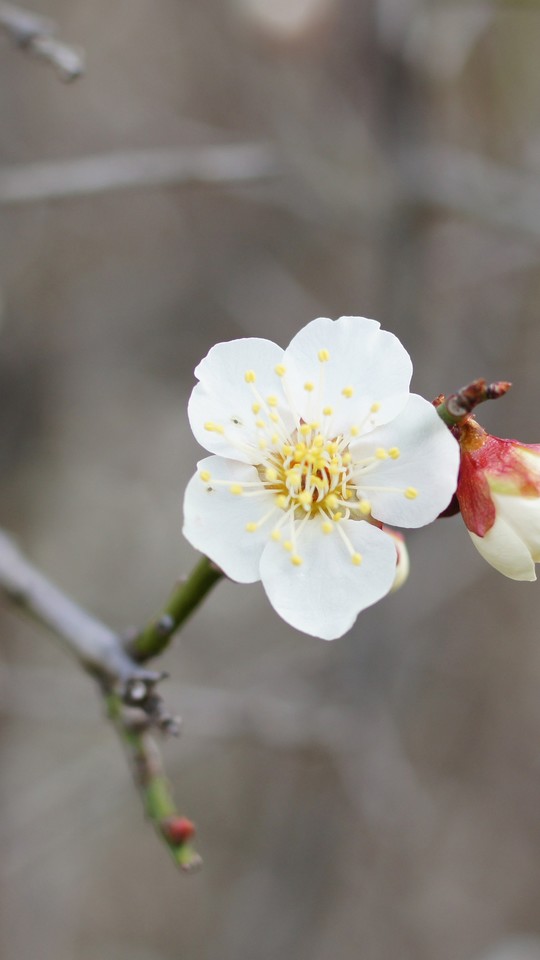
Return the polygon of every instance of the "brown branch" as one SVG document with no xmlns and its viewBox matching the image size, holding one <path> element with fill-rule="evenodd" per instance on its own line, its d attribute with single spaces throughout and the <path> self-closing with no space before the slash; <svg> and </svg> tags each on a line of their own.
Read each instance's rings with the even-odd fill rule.
<svg viewBox="0 0 540 960">
<path fill-rule="evenodd" d="M 177 863 L 183 870 L 190 870 L 199 865 L 200 859 L 191 845 L 194 826 L 177 812 L 158 748 L 149 732 L 153 725 L 167 732 L 178 732 L 178 721 L 165 711 L 162 701 L 156 690 L 156 685 L 165 675 L 144 669 L 126 653 L 121 637 L 78 605 L 53 584 L 25 558 L 8 535 L 0 530 L 0 590 L 9 600 L 59 637 L 85 670 L 98 679 L 107 707 L 107 711 L 128 755 L 136 784 L 141 794 L 146 812 Z"/>
<path fill-rule="evenodd" d="M 51 20 L 10 4 L 0 3 L 0 28 L 16 45 L 49 63 L 57 70 L 61 79 L 69 82 L 81 76 L 84 71 L 84 57 L 82 51 L 60 41 L 54 36 L 56 28 Z"/>
</svg>

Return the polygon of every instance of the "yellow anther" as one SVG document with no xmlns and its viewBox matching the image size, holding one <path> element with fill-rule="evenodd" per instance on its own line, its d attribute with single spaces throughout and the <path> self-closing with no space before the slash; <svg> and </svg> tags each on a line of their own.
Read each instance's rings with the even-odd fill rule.
<svg viewBox="0 0 540 960">
<path fill-rule="evenodd" d="M 287 444 L 283 444 L 281 450 L 282 455 L 286 458 L 292 454 L 294 450 L 294 449 L 291 445 Z"/>
<path fill-rule="evenodd" d="M 331 533 L 333 530 L 333 526 L 332 522 L 328 521 L 324 521 L 322 524 L 322 529 L 323 533 L 327 535 Z"/>
<path fill-rule="evenodd" d="M 271 539 L 276 542 L 280 541 L 282 535 L 280 529 L 276 529 L 272 531 L 271 535 Z"/>
<path fill-rule="evenodd" d="M 381 407 L 381 406 L 380 402 L 375 402 L 370 406 L 370 411 L 371 413 L 375 413 L 379 411 Z"/>
<path fill-rule="evenodd" d="M 340 472 L 340 468 L 339 467 L 336 463 L 332 462 L 329 466 L 328 468 L 328 472 L 329 472 L 331 476 L 338 476 Z"/>
<path fill-rule="evenodd" d="M 360 431 L 358 426 L 357 425 L 353 425 L 352 427 L 351 425 L 350 432 L 353 437 L 359 436 L 358 435 Z"/>
<path fill-rule="evenodd" d="M 330 455 L 334 455 L 337 452 L 339 444 L 334 441 L 330 441 L 332 442 L 327 443 L 326 449 Z"/>
<path fill-rule="evenodd" d="M 299 484 L 301 481 L 301 475 L 298 471 L 296 467 L 295 467 L 286 471 L 285 475 L 287 482 L 290 482 L 294 484 Z"/>
<path fill-rule="evenodd" d="M 334 411 L 332 407 L 331 406 L 327 406 L 323 408 L 323 415 L 328 417 L 333 415 Z"/>
<path fill-rule="evenodd" d="M 354 391 L 353 387 L 349 386 L 347 386 L 341 390 L 342 394 L 345 398 L 350 398 L 354 395 Z"/>
<path fill-rule="evenodd" d="M 321 363 L 329 361 L 330 357 L 330 354 L 328 349 L 324 348 L 318 351 L 318 358 Z"/>
<path fill-rule="evenodd" d="M 279 436 L 277 433 L 273 433 L 271 436 L 271 443 L 274 445 L 278 444 L 279 440 Z"/>
<path fill-rule="evenodd" d="M 283 494 L 279 494 L 276 498 L 276 505 L 281 509 L 286 509 L 289 502 L 289 498 Z"/>
<path fill-rule="evenodd" d="M 307 381 L 304 385 L 304 390 L 308 392 L 312 392 L 314 390 L 315 386 L 313 382 L 309 381 Z"/>
<path fill-rule="evenodd" d="M 291 553 L 293 549 L 293 545 L 291 541 L 287 540 L 283 542 L 283 546 L 286 551 Z"/>
<path fill-rule="evenodd" d="M 315 447 L 319 448 L 324 446 L 324 438 L 322 435 L 318 434 L 314 439 L 313 444 Z"/>
<path fill-rule="evenodd" d="M 370 501 L 366 499 L 361 499 L 358 506 L 359 511 L 362 515 L 367 516 L 371 513 L 371 505 Z"/>
<path fill-rule="evenodd" d="M 389 448 L 388 453 L 391 458 L 395 460 L 399 458 L 400 456 L 400 451 L 398 447 L 391 447 L 393 448 Z"/>
<path fill-rule="evenodd" d="M 266 449 L 267 445 L 267 443 L 265 439 L 263 438 L 261 438 L 258 443 L 258 445 L 259 449 L 263 450 Z"/>
<path fill-rule="evenodd" d="M 280 418 L 279 419 L 279 414 L 273 412 L 268 416 L 270 416 L 270 420 L 274 423 L 278 423 Z"/>
<path fill-rule="evenodd" d="M 340 511 L 336 511 L 338 512 L 334 513 L 333 518 L 336 521 L 340 521 L 343 517 L 343 513 Z"/>
<path fill-rule="evenodd" d="M 243 487 L 239 484 L 232 484 L 229 489 L 230 489 L 230 493 L 234 495 L 238 495 L 238 496 L 243 494 Z"/>
<path fill-rule="evenodd" d="M 320 426 L 321 425 L 317 422 L 315 421 L 311 423 L 310 426 L 312 430 L 318 430 Z"/>
<path fill-rule="evenodd" d="M 300 432 L 303 436 L 307 436 L 311 431 L 311 425 L 307 423 L 303 423 L 300 427 Z"/>
<path fill-rule="evenodd" d="M 255 532 L 258 528 L 258 524 L 255 522 L 248 522 L 245 528 L 247 532 Z"/>
<path fill-rule="evenodd" d="M 388 453 L 385 448 L 379 447 L 375 450 L 375 457 L 380 460 L 384 460 L 388 458 Z"/>
<path fill-rule="evenodd" d="M 266 423 L 265 421 L 261 419 L 257 419 L 255 424 L 257 428 L 262 429 L 266 428 Z"/>
<path fill-rule="evenodd" d="M 268 481 L 273 482 L 277 479 L 278 475 L 277 470 L 273 467 L 267 467 L 265 471 L 265 476 Z"/>
<path fill-rule="evenodd" d="M 276 374 L 280 377 L 284 376 L 286 372 L 286 367 L 282 364 L 278 364 L 274 369 Z"/>
<path fill-rule="evenodd" d="M 329 494 L 326 498 L 325 502 L 327 507 L 331 510 L 335 510 L 338 505 L 338 499 L 335 494 Z"/>
<path fill-rule="evenodd" d="M 299 567 L 298 566 L 302 565 L 302 558 L 296 554 L 294 554 L 291 558 L 291 563 L 295 566 Z"/>
<path fill-rule="evenodd" d="M 357 566 L 361 565 L 362 561 L 362 555 L 356 552 L 351 555 L 351 558 L 353 565 Z"/>
<path fill-rule="evenodd" d="M 209 421 L 204 423 L 204 429 L 209 432 L 214 432 L 220 434 L 224 434 L 224 429 L 222 426 L 211 421 Z"/>
<path fill-rule="evenodd" d="M 260 412 L 261 408 L 261 404 L 257 402 L 254 402 L 251 408 L 253 413 L 256 415 Z"/>
<path fill-rule="evenodd" d="M 256 375 L 254 370 L 250 369 L 245 372 L 244 377 L 246 383 L 254 383 L 256 380 Z"/>
<path fill-rule="evenodd" d="M 272 407 L 276 407 L 278 404 L 278 398 L 274 395 L 272 395 L 267 397 L 267 402 L 268 406 Z"/>
<path fill-rule="evenodd" d="M 211 477 L 210 471 L 204 470 L 200 472 L 200 479 L 205 483 L 210 481 Z"/>
<path fill-rule="evenodd" d="M 312 501 L 312 496 L 310 492 L 304 489 L 297 497 L 298 501 L 301 505 L 305 507 L 311 505 Z"/>
<path fill-rule="evenodd" d="M 416 488 L 412 487 L 407 487 L 404 492 L 405 497 L 408 499 L 412 500 L 416 499 L 418 495 L 418 491 Z"/>
<path fill-rule="evenodd" d="M 347 452 L 343 454 L 342 458 L 342 462 L 344 466 L 346 466 L 350 464 L 352 460 L 352 455 L 349 453 L 351 452 Z"/>
</svg>

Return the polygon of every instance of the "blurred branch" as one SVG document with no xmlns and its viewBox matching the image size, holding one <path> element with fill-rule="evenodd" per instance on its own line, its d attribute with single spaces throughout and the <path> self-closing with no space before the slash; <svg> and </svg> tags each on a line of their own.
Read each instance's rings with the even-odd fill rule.
<svg viewBox="0 0 540 960">
<path fill-rule="evenodd" d="M 400 155 L 399 169 L 406 186 L 408 194 L 412 199 L 470 218 L 477 219 L 491 226 L 518 231 L 536 240 L 540 240 L 540 182 L 538 178 L 521 170 L 508 168 L 473 153 L 448 147 L 405 149 Z"/>
<path fill-rule="evenodd" d="M 274 149 L 268 144 L 256 142 L 195 148 L 157 148 L 152 150 L 119 152 L 51 163 L 37 163 L 16 167 L 0 168 L 0 203 L 9 204 L 90 195 L 119 189 L 172 184 L 192 185 L 234 184 L 274 177 L 281 173 L 281 165 Z"/>
<path fill-rule="evenodd" d="M 46 61 L 56 68 L 61 78 L 65 81 L 71 81 L 79 77 L 84 71 L 84 58 L 82 52 L 60 41 L 54 36 L 56 29 L 54 23 L 48 19 L 10 4 L 0 3 L 0 29 L 19 47 Z"/>
<path fill-rule="evenodd" d="M 165 711 L 161 698 L 156 691 L 156 684 L 164 675 L 144 669 L 133 660 L 124 649 L 121 637 L 76 604 L 30 564 L 7 535 L 0 531 L 0 589 L 8 599 L 58 636 L 75 656 L 83 668 L 98 679 L 107 705 L 108 713 L 130 757 L 136 781 L 144 800 L 146 812 L 155 824 L 179 866 L 187 870 L 200 862 L 190 843 L 191 833 L 184 828 L 189 822 L 177 814 L 163 770 L 159 752 L 148 731 L 153 724 L 164 731 L 177 732 L 179 724 Z"/>
</svg>

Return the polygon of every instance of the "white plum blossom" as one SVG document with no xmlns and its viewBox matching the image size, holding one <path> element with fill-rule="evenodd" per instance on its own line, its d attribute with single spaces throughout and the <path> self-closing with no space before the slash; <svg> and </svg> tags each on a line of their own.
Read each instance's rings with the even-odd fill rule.
<svg viewBox="0 0 540 960">
<path fill-rule="evenodd" d="M 211 558 L 233 580 L 244 583 L 261 580 L 271 604 L 285 621 L 302 631 L 326 639 L 338 638 L 352 626 L 359 612 L 389 593 L 396 578 L 396 543 L 381 524 L 414 528 L 432 522 L 447 505 L 456 487 L 460 447 L 428 401 L 409 392 L 412 365 L 409 355 L 394 334 L 381 330 L 378 322 L 360 317 L 342 317 L 336 321 L 319 317 L 296 334 L 286 351 L 269 340 L 250 338 L 216 344 L 194 371 L 198 381 L 189 400 L 189 420 L 196 439 L 213 455 L 202 460 L 187 488 L 184 506 L 184 534 L 193 546 Z"/>
</svg>

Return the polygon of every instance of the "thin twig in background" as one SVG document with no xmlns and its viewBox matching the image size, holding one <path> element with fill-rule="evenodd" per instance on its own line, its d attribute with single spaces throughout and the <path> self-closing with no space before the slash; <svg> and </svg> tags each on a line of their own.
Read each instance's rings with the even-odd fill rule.
<svg viewBox="0 0 540 960">
<path fill-rule="evenodd" d="M 274 177 L 282 171 L 276 153 L 270 145 L 255 142 L 188 148 L 159 148 L 141 151 L 130 151 L 91 156 L 73 160 L 50 163 L 38 163 L 0 169 L 0 203 L 13 204 L 88 195 L 126 188 L 174 184 L 192 185 L 203 184 L 234 184 Z"/>
<path fill-rule="evenodd" d="M 147 815 L 166 844 L 176 863 L 184 870 L 190 870 L 201 863 L 191 844 L 193 825 L 176 811 L 157 746 L 148 732 L 154 725 L 166 732 L 177 732 L 178 724 L 165 710 L 155 688 L 162 674 L 149 671 L 135 663 L 124 649 L 122 638 L 75 603 L 30 564 L 7 535 L 0 531 L 0 591 L 12 602 L 59 637 L 75 656 L 82 667 L 98 679 L 105 701 L 108 715 L 115 727 L 132 766 L 135 782 L 141 794 Z"/>
<path fill-rule="evenodd" d="M 58 40 L 55 36 L 56 28 L 53 22 L 47 18 L 35 14 L 10 4 L 0 3 L 0 28 L 16 45 L 51 64 L 58 72 L 61 79 L 68 82 L 78 78 L 84 71 L 85 63 L 82 51 Z"/>
</svg>

